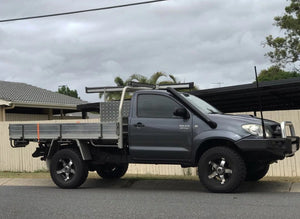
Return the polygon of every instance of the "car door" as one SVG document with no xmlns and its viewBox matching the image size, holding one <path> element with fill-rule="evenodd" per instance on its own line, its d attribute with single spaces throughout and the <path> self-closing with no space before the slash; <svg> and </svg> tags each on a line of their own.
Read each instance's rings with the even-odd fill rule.
<svg viewBox="0 0 300 219">
<path fill-rule="evenodd" d="M 192 118 L 185 119 L 174 115 L 175 110 L 184 107 L 174 99 L 168 95 L 150 94 L 139 94 L 137 97 L 137 106 L 134 111 L 129 123 L 129 148 L 131 157 L 135 160 L 168 161 L 181 161 L 188 160 L 190 157 L 192 141 Z"/>
</svg>

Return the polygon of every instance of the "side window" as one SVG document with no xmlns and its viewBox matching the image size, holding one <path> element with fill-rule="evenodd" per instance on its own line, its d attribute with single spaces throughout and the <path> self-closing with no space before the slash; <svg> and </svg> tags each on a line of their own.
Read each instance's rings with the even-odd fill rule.
<svg viewBox="0 0 300 219">
<path fill-rule="evenodd" d="M 172 118 L 176 117 L 173 114 L 175 110 L 176 109 L 180 107 L 180 105 L 175 102 L 175 101 L 168 97 L 160 95 L 142 94 L 138 96 L 138 100 L 137 115 L 138 117 L 155 118 Z"/>
</svg>

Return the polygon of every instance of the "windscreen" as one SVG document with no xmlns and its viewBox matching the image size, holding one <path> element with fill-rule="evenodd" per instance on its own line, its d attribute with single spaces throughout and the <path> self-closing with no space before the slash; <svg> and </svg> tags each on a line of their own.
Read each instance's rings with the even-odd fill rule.
<svg viewBox="0 0 300 219">
<path fill-rule="evenodd" d="M 221 114 L 223 113 L 208 103 L 201 99 L 193 95 L 185 93 L 181 93 L 182 96 L 189 102 L 196 107 L 202 112 L 206 114 Z"/>
</svg>

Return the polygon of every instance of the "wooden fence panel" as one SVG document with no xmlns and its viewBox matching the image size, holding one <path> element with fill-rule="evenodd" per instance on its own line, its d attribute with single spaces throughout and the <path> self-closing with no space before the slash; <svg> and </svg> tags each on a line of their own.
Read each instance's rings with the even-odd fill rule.
<svg viewBox="0 0 300 219">
<path fill-rule="evenodd" d="M 46 163 L 38 158 L 34 158 L 31 156 L 37 146 L 37 143 L 31 143 L 24 148 L 14 148 L 10 147 L 9 136 L 9 132 L 8 127 L 10 123 L 68 123 L 75 123 L 79 121 L 82 122 L 99 122 L 99 119 L 90 119 L 88 120 L 56 120 L 34 121 L 26 122 L 22 121 L 20 122 L 15 121 L 13 122 L 0 122 L 0 171 L 12 171 L 16 172 L 23 171 L 30 172 L 47 169 Z"/>
<path fill-rule="evenodd" d="M 31 172 L 33 171 L 46 169 L 46 167 L 45 162 L 42 162 L 38 159 L 33 159 L 31 155 L 34 151 L 38 144 L 34 143 L 29 143 L 31 144 L 24 148 L 19 148 L 13 149 L 15 148 L 10 147 L 8 127 L 9 122 L 1 122 L 0 125 L 0 170 L 3 171 L 24 171 Z"/>
</svg>

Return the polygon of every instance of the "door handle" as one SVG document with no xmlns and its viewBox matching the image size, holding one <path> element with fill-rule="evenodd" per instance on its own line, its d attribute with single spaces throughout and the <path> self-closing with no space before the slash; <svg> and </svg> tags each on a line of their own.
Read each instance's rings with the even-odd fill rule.
<svg viewBox="0 0 300 219">
<path fill-rule="evenodd" d="M 134 127 L 140 128 L 145 127 L 143 123 L 139 122 L 133 126 L 136 126 Z"/>
</svg>

